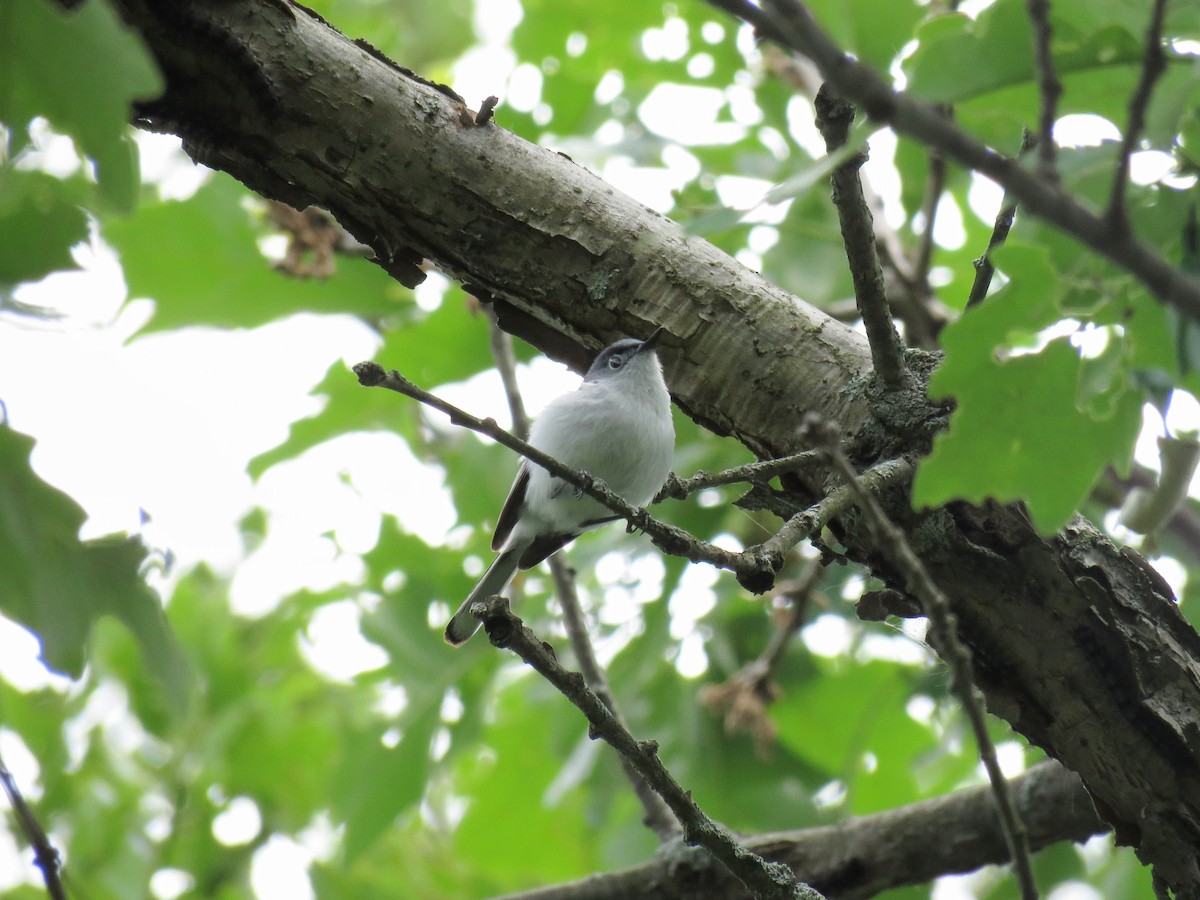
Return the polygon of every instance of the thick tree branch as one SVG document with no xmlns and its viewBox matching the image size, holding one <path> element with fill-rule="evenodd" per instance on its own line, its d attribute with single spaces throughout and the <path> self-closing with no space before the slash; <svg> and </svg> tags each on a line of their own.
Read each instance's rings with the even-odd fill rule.
<svg viewBox="0 0 1200 900">
<path fill-rule="evenodd" d="M 839 900 L 863 900 L 894 888 L 924 883 L 942 874 L 969 872 L 987 864 L 1003 863 L 1010 859 L 995 811 L 995 795 L 986 784 L 876 815 L 852 818 L 834 825 L 744 838 L 746 845 L 768 859 L 789 865 L 800 880 Z M 676 861 L 655 860 L 632 868 L 509 896 L 502 900 L 618 900 L 641 895 L 648 883 L 657 887 L 656 900 L 744 900 L 746 893 L 723 872 L 682 866 Z M 1062 840 L 1082 841 L 1105 830 L 1077 776 L 1056 763 L 1047 761 L 1010 780 L 1008 789 L 1017 802 L 1021 818 L 1028 823 L 1031 847 L 1036 850 Z"/>
<path fill-rule="evenodd" d="M 503 598 L 495 597 L 472 608 L 482 607 L 481 619 L 492 643 L 499 648 L 512 650 L 555 687 L 586 716 L 590 726 L 589 733 L 604 740 L 626 759 L 667 804 L 683 827 L 683 837 L 688 845 L 703 847 L 745 886 L 757 900 L 822 900 L 819 893 L 796 881 L 787 866 L 769 863 L 739 843 L 729 831 L 706 816 L 692 798 L 675 780 L 659 759 L 655 741 L 637 741 L 622 725 L 606 704 L 589 689 L 580 675 L 566 670 L 558 663 L 552 650 L 527 628 L 511 611 Z"/>
<path fill-rule="evenodd" d="M 1151 247 L 1134 235 L 1114 230 L 1106 217 L 1096 215 L 1054 181 L 1022 168 L 1015 160 L 1000 155 L 946 120 L 934 107 L 893 89 L 885 78 L 869 66 L 846 55 L 820 27 L 806 6 L 797 0 L 770 0 L 762 9 L 740 0 L 709 0 L 756 26 L 765 36 L 812 59 L 841 95 L 861 106 L 872 119 L 888 124 L 901 134 L 908 135 L 961 164 L 994 180 L 1019 201 L 1026 211 L 1070 235 L 1137 277 L 1155 296 L 1193 318 L 1200 318 L 1200 281 L 1168 262 Z"/>
</svg>

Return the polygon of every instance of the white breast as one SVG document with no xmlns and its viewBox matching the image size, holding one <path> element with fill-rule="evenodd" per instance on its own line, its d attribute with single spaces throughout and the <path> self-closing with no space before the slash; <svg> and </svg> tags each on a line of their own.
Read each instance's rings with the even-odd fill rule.
<svg viewBox="0 0 1200 900">
<path fill-rule="evenodd" d="M 672 465 L 674 438 L 669 397 L 655 358 L 649 357 L 644 362 L 653 364 L 655 378 L 621 376 L 587 384 L 551 403 L 531 427 L 530 442 L 575 469 L 585 469 L 633 506 L 644 506 L 664 483 Z M 534 464 L 526 496 L 526 510 L 516 530 L 526 535 L 582 531 L 584 522 L 612 515 L 605 507 L 589 497 L 576 495 L 576 490 Z"/>
</svg>

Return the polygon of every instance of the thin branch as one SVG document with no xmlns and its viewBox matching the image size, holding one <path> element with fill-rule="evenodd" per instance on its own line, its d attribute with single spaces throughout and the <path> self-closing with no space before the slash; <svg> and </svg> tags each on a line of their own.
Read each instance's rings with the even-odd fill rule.
<svg viewBox="0 0 1200 900">
<path fill-rule="evenodd" d="M 983 696 L 973 681 L 973 665 L 970 651 L 958 637 L 957 618 L 948 598 L 934 582 L 900 529 L 891 522 L 869 488 L 863 484 L 839 446 L 836 430 L 810 413 L 803 426 L 812 443 L 825 451 L 834 467 L 842 476 L 875 535 L 880 552 L 887 556 L 906 581 L 908 589 L 920 599 L 939 638 L 952 673 L 952 689 L 958 697 L 972 726 L 981 758 L 995 794 L 998 812 L 1014 863 L 1015 872 L 1023 900 L 1036 900 L 1037 894 L 1029 856 L 1028 836 L 1010 795 L 986 726 Z"/>
<path fill-rule="evenodd" d="M 940 114 L 934 107 L 892 87 L 888 80 L 873 68 L 846 55 L 818 25 L 808 8 L 798 0 L 770 0 L 765 9 L 737 0 L 709 0 L 712 5 L 725 9 L 755 26 L 762 36 L 810 57 L 841 95 L 858 104 L 873 120 L 890 125 L 897 133 L 909 136 L 971 170 L 977 171 L 1004 187 L 1028 213 L 1046 221 L 1134 275 L 1163 302 L 1172 305 L 1191 318 L 1200 319 L 1200 281 L 1166 260 L 1151 246 L 1130 234 L 1115 232 L 1108 220 L 1093 213 L 1059 184 L 1042 177 L 979 142 Z"/>
<path fill-rule="evenodd" d="M 814 558 L 807 561 L 804 569 L 796 581 L 781 587 L 780 595 L 787 597 L 788 603 L 767 645 L 758 657 L 745 665 L 723 683 L 702 686 L 698 699 L 725 718 L 725 731 L 732 733 L 747 731 L 753 737 L 758 754 L 765 759 L 775 739 L 776 728 L 766 711 L 768 705 L 777 699 L 780 692 L 774 680 L 774 674 L 786 648 L 805 621 L 812 596 L 823 570 L 820 559 Z"/>
<path fill-rule="evenodd" d="M 1049 0 L 1027 0 L 1027 7 L 1033 31 L 1035 50 L 1035 61 L 1041 98 L 1038 135 L 1039 163 L 1039 174 L 1048 181 L 1058 181 L 1056 147 L 1053 137 L 1053 130 L 1057 115 L 1057 104 L 1063 90 L 1062 84 L 1057 74 L 1052 51 L 1052 28 L 1049 20 L 1050 6 Z"/>
<path fill-rule="evenodd" d="M 893 316 L 905 324 L 904 336 L 908 345 L 931 349 L 937 347 L 937 335 L 950 317 L 949 312 L 936 300 L 928 283 L 928 270 L 918 279 L 909 262 L 903 243 L 895 230 L 890 227 L 882 213 L 882 200 L 872 188 L 867 177 L 860 172 L 860 179 L 867 205 L 872 212 L 877 251 L 885 273 L 885 284 Z M 794 90 L 814 99 L 824 79 L 815 65 L 805 58 L 787 54 L 778 47 L 768 45 L 763 48 L 764 67 Z M 845 311 L 833 306 L 823 306 L 823 311 L 835 318 L 849 322 L 860 318 L 857 300 L 847 300 Z M 944 176 L 945 166 L 943 157 L 940 165 L 931 165 L 931 175 L 936 168 Z M 931 240 L 932 233 L 930 229 L 924 236 Z M 941 157 L 935 152 L 931 152 L 931 157 Z"/>
<path fill-rule="evenodd" d="M 760 683 L 771 679 L 790 640 L 804 620 L 804 614 L 824 568 L 819 558 L 813 558 L 806 561 L 805 567 L 794 583 L 787 586 L 785 593 L 790 602 L 784 622 L 776 631 L 761 655 L 753 662 L 747 668 Z"/>
<path fill-rule="evenodd" d="M 741 552 L 732 552 L 700 539 L 679 528 L 657 520 L 643 508 L 635 508 L 607 488 L 602 481 L 581 470 L 575 470 L 503 429 L 492 418 L 480 419 L 413 384 L 394 370 L 386 372 L 375 362 L 362 362 L 352 367 L 361 384 L 368 387 L 383 387 L 408 396 L 448 415 L 452 423 L 488 436 L 575 487 L 627 521 L 631 529 L 641 530 L 666 554 L 712 565 L 733 572 L 739 583 L 753 593 L 760 594 L 772 588 L 776 574 L 782 569 L 786 553 L 802 540 L 818 532 L 849 506 L 852 496 L 847 486 L 839 488 L 808 508 L 792 515 L 778 532 L 762 543 L 748 547 Z M 905 458 L 883 461 L 862 474 L 862 482 L 873 490 L 912 474 L 912 464 Z"/>
<path fill-rule="evenodd" d="M 976 305 L 986 298 L 995 270 L 995 266 L 992 257 L 994 251 L 1005 243 L 1014 222 L 1018 202 L 1005 191 L 987 248 L 982 256 L 974 260 L 975 276 L 966 304 L 967 309 Z M 1038 143 L 1031 131 L 1027 129 L 1023 131 L 1020 155 L 1023 156 Z"/>
<path fill-rule="evenodd" d="M 946 161 L 944 155 L 935 150 L 929 150 L 928 155 L 929 168 L 922 208 L 924 223 L 924 230 L 921 236 L 914 265 L 914 280 L 928 292 L 928 279 L 932 262 L 934 242 L 933 237 L 937 213 L 945 186 L 946 170 Z"/>
<path fill-rule="evenodd" d="M 1108 468 L 1093 490 L 1092 499 L 1104 504 L 1108 508 L 1117 509 L 1121 507 L 1130 491 L 1136 488 L 1152 490 L 1157 483 L 1158 473 L 1135 463 L 1127 477 L 1118 476 L 1114 470 Z M 1189 500 L 1175 512 L 1163 527 L 1163 531 L 1182 545 L 1193 561 L 1200 560 L 1200 512 L 1195 501 Z M 1173 549 L 1171 555 L 1177 555 Z"/>
<path fill-rule="evenodd" d="M 756 550 L 769 557 L 780 555 L 807 537 L 820 532 L 826 525 L 843 512 L 855 501 L 854 490 L 850 485 L 842 485 L 809 508 L 791 517 L 779 531 L 756 548 L 747 548 L 746 553 Z M 910 477 L 913 472 L 913 465 L 908 459 L 901 458 L 882 461 L 858 476 L 864 489 L 878 492 L 884 487 Z"/>
<path fill-rule="evenodd" d="M 875 373 L 888 385 L 894 387 L 904 383 L 906 376 L 902 345 L 894 324 L 886 295 L 883 274 L 878 255 L 872 214 L 865 200 L 858 170 L 868 157 L 864 149 L 836 168 L 831 177 L 833 202 L 837 208 L 842 235 L 859 309 L 867 332 Z M 832 154 L 846 145 L 855 113 L 852 105 L 834 94 L 827 83 L 818 92 L 814 102 L 817 126 L 825 140 L 827 152 Z"/>
<path fill-rule="evenodd" d="M 585 682 L 611 712 L 622 728 L 628 730 L 628 726 L 616 704 L 603 669 L 595 656 L 576 589 L 574 572 L 560 551 L 548 559 L 569 640 Z M 617 754 L 626 777 L 643 808 L 643 823 L 664 843 L 678 838 L 681 833 L 681 825 L 664 801 L 641 775 L 627 757 Z"/>
<path fill-rule="evenodd" d="M 820 454 L 814 451 L 803 451 L 792 455 L 745 464 L 715 473 L 707 473 L 702 470 L 687 478 L 680 479 L 673 472 L 652 502 L 657 503 L 664 499 L 684 499 L 692 493 L 708 488 L 735 483 L 749 482 L 765 484 L 778 475 L 806 467 L 820 460 Z"/>
<path fill-rule="evenodd" d="M 624 721 L 609 688 L 605 674 L 594 654 L 576 589 L 574 572 L 561 550 L 548 559 L 567 633 L 587 684 L 601 699 L 624 726 Z M 529 436 L 530 424 L 516 376 L 516 363 L 511 336 L 502 330 L 493 311 L 489 308 L 487 312 L 489 328 L 489 345 L 505 390 L 515 434 L 523 440 Z M 618 756 L 621 766 L 644 810 L 644 822 L 663 842 L 675 838 L 680 832 L 680 826 L 661 799 L 623 756 Z"/>
<path fill-rule="evenodd" d="M 24 836 L 34 850 L 36 864 L 41 871 L 49 896 L 54 900 L 67 900 L 67 896 L 60 877 L 61 859 L 57 849 L 53 846 L 41 825 L 26 802 L 17 785 L 15 779 L 2 760 L 0 760 L 0 782 L 12 806 Z"/>
<path fill-rule="evenodd" d="M 1131 98 L 1127 123 L 1121 143 L 1120 154 L 1110 195 L 1106 218 L 1115 230 L 1128 231 L 1128 220 L 1125 209 L 1125 195 L 1129 177 L 1130 158 L 1138 143 L 1145 125 L 1145 118 L 1154 86 L 1165 70 L 1166 59 L 1162 46 L 1162 35 L 1166 4 L 1166 0 L 1155 0 L 1146 36 L 1146 45 L 1140 79 Z"/>
<path fill-rule="evenodd" d="M 967 872 L 1011 859 L 995 813 L 995 797 L 989 785 L 981 785 L 890 810 L 819 827 L 744 837 L 743 843 L 766 858 L 789 865 L 801 880 L 841 900 L 864 900 L 895 888 L 926 883 L 941 875 Z M 745 895 L 725 872 L 709 870 L 702 876 L 676 862 L 658 858 L 630 868 L 507 896 L 500 900 L 614 900 L 645 895 L 646 885 L 655 885 L 657 900 L 744 900 Z M 1078 776 L 1056 762 L 1043 762 L 1010 780 L 1009 788 L 1029 826 L 1034 850 L 1065 840 L 1081 842 L 1110 828 L 1097 817 L 1091 799 Z"/>
<path fill-rule="evenodd" d="M 480 420 L 442 399 L 423 390 L 394 371 L 386 372 L 374 362 L 363 362 L 352 367 L 361 384 L 368 387 L 383 387 L 411 397 L 448 415 L 453 423 L 488 436 L 580 490 L 626 520 L 630 526 L 646 533 L 658 548 L 669 555 L 680 556 L 694 562 L 702 561 L 733 572 L 743 586 L 755 593 L 762 593 L 770 588 L 775 574 L 782 565 L 782 559 L 749 552 L 735 553 L 696 538 L 683 530 L 654 519 L 644 508 L 635 508 L 611 491 L 599 480 L 580 470 L 575 470 L 516 437 L 489 418 Z"/>
<path fill-rule="evenodd" d="M 486 309 L 489 331 L 489 346 L 504 388 L 512 422 L 512 433 L 522 440 L 527 440 L 530 429 L 530 422 L 518 384 L 516 372 L 516 363 L 511 336 L 500 328 L 497 316 L 489 305 Z"/>
<path fill-rule="evenodd" d="M 494 646 L 514 652 L 548 681 L 585 715 L 589 723 L 589 733 L 604 740 L 626 759 L 663 799 L 683 826 L 684 841 L 691 846 L 701 846 L 723 865 L 759 900 L 820 900 L 821 894 L 795 881 L 788 866 L 767 862 L 738 842 L 731 832 L 711 819 L 697 806 L 690 793 L 682 788 L 659 759 L 655 741 L 637 741 L 595 693 L 588 688 L 583 677 L 562 667 L 549 648 L 513 614 L 502 597 L 493 597 L 474 606 Z"/>
</svg>

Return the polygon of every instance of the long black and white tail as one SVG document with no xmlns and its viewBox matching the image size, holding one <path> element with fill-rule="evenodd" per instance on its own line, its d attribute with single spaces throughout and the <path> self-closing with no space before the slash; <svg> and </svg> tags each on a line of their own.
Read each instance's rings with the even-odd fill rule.
<svg viewBox="0 0 1200 900">
<path fill-rule="evenodd" d="M 517 561 L 524 547 L 519 547 L 506 550 L 498 555 L 451 619 L 444 632 L 444 639 L 449 645 L 458 646 L 468 640 L 478 629 L 481 623 L 470 611 L 471 605 L 493 595 L 501 593 L 507 586 L 517 569 Z"/>
</svg>

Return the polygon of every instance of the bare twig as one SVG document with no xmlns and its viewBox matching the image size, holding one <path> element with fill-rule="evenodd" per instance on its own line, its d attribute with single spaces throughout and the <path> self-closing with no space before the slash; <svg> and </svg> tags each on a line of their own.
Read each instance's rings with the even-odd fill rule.
<svg viewBox="0 0 1200 900">
<path fill-rule="evenodd" d="M 854 501 L 853 489 L 848 485 L 843 485 L 827 494 L 823 499 L 807 509 L 791 517 L 779 531 L 756 548 L 749 548 L 744 552 L 748 553 L 755 549 L 770 557 L 781 554 L 807 537 L 820 532 L 825 526 L 849 507 Z M 912 463 L 908 459 L 901 458 L 882 461 L 860 475 L 861 484 L 868 490 L 877 491 L 888 485 L 911 476 L 913 471 Z"/>
<path fill-rule="evenodd" d="M 58 851 L 51 843 L 40 823 L 29 807 L 19 789 L 13 776 L 1 759 L 0 761 L 0 781 L 15 813 L 22 832 L 34 851 L 36 864 L 41 871 L 49 896 L 55 900 L 67 900 L 67 896 L 60 877 L 61 860 Z"/>
<path fill-rule="evenodd" d="M 814 415 L 806 417 L 804 427 L 814 445 L 824 450 L 835 468 L 842 476 L 875 535 L 878 546 L 905 579 L 908 589 L 921 600 L 931 624 L 936 630 L 952 673 L 952 689 L 958 697 L 971 724 L 981 757 L 996 797 L 997 808 L 1014 863 L 1014 867 L 1023 900 L 1036 900 L 1037 894 L 1029 856 L 1028 836 L 1010 795 L 986 726 L 983 696 L 973 681 L 973 665 L 969 649 L 958 637 L 957 618 L 947 597 L 934 582 L 908 542 L 903 532 L 891 522 L 869 488 L 863 484 L 839 446 L 836 430 Z"/>
<path fill-rule="evenodd" d="M 796 581 L 782 587 L 780 594 L 787 598 L 788 605 L 763 652 L 755 659 L 744 666 L 724 683 L 707 685 L 700 689 L 699 700 L 724 716 L 726 732 L 748 731 L 752 736 L 759 755 L 765 757 L 774 741 L 776 732 L 775 726 L 766 712 L 767 706 L 779 696 L 779 690 L 774 681 L 774 672 L 792 638 L 804 622 L 814 589 L 823 570 L 819 557 L 807 561 L 804 569 Z"/>
<path fill-rule="evenodd" d="M 832 196 L 838 213 L 842 235 L 859 309 L 868 336 L 875 372 L 888 386 L 898 386 L 904 382 L 906 375 L 902 346 L 887 301 L 883 275 L 878 256 L 872 214 L 865 201 L 858 170 L 868 157 L 864 149 L 836 168 L 832 175 Z M 846 144 L 855 113 L 852 105 L 834 94 L 827 83 L 818 91 L 815 101 L 816 123 L 826 142 L 827 151 L 832 154 Z"/>
<path fill-rule="evenodd" d="M 588 633 L 575 585 L 574 573 L 560 551 L 548 559 L 566 629 L 582 675 L 588 688 L 597 695 L 623 728 L 628 730 L 628 726 L 618 708 L 604 672 L 595 656 Z M 618 758 L 626 777 L 643 808 L 643 823 L 664 843 L 678 838 L 681 833 L 681 825 L 664 801 L 654 790 L 627 757 L 618 753 Z"/>
<path fill-rule="evenodd" d="M 750 890 L 755 897 L 764 900 L 820 900 L 821 895 L 807 886 L 797 883 L 787 865 L 769 863 L 740 844 L 727 829 L 710 819 L 673 777 L 659 759 L 655 741 L 637 741 L 595 693 L 588 688 L 583 677 L 562 667 L 550 649 L 513 614 L 502 597 L 493 597 L 475 606 L 494 646 L 514 652 L 555 687 L 586 716 L 590 726 L 589 733 L 606 741 L 625 758 L 664 800 L 683 827 L 683 838 L 687 844 L 704 848 Z"/>
<path fill-rule="evenodd" d="M 666 554 L 685 558 L 693 562 L 703 562 L 733 572 L 739 583 L 753 593 L 760 594 L 770 589 L 778 572 L 782 569 L 786 553 L 802 540 L 819 531 L 850 504 L 851 495 L 846 487 L 839 488 L 807 509 L 793 515 L 775 535 L 740 552 L 729 551 L 693 536 L 684 530 L 657 520 L 644 509 L 633 507 L 585 471 L 573 469 L 503 429 L 492 418 L 480 419 L 413 384 L 394 370 L 387 372 L 375 362 L 363 362 L 352 367 L 362 385 L 369 387 L 384 387 L 415 399 L 448 415 L 452 423 L 488 436 L 575 487 L 627 521 L 630 527 L 642 531 Z M 905 459 L 892 459 L 880 463 L 863 473 L 863 482 L 877 488 L 911 474 L 911 463 Z"/>
<path fill-rule="evenodd" d="M 605 674 L 594 654 L 576 589 L 574 573 L 565 556 L 565 551 L 560 551 L 548 559 L 567 633 L 586 682 L 624 726 L 623 720 L 607 682 Z M 490 347 L 504 386 L 512 420 L 514 433 L 524 441 L 529 435 L 530 423 L 516 377 L 516 363 L 511 336 L 502 330 L 493 311 L 489 307 L 488 314 Z M 625 774 L 644 809 L 644 822 L 663 842 L 675 838 L 680 832 L 680 826 L 661 799 L 623 756 L 618 756 Z"/>
<path fill-rule="evenodd" d="M 1041 101 L 1038 132 L 1039 174 L 1048 181 L 1057 181 L 1056 148 L 1053 137 L 1053 129 L 1057 116 L 1057 107 L 1063 88 L 1057 74 L 1052 51 L 1052 29 L 1049 19 L 1050 5 L 1049 0 L 1027 0 L 1027 7 L 1033 31 L 1035 50 L 1035 57 Z"/>
<path fill-rule="evenodd" d="M 995 265 L 992 259 L 993 252 L 1005 243 L 1014 221 L 1018 203 L 1005 191 L 985 253 L 973 262 L 976 272 L 966 304 L 968 308 L 976 305 L 986 298 L 995 270 Z M 1038 141 L 1027 128 L 1023 133 L 1020 153 L 1023 157 Z"/>
<path fill-rule="evenodd" d="M 1166 59 L 1162 46 L 1162 35 L 1166 4 L 1166 0 L 1155 0 L 1150 23 L 1147 30 L 1141 75 L 1130 101 L 1128 119 L 1122 139 L 1119 158 L 1110 195 L 1106 217 L 1113 229 L 1122 232 L 1128 231 L 1128 220 L 1125 208 L 1125 193 L 1129 178 L 1130 158 L 1138 143 L 1145 125 L 1145 117 L 1155 83 L 1166 69 Z"/>
<path fill-rule="evenodd" d="M 934 149 L 928 152 L 928 163 L 929 167 L 922 209 L 924 224 L 924 230 L 921 236 L 914 265 L 913 279 L 916 283 L 922 285 L 924 290 L 928 292 L 928 278 L 932 262 L 934 242 L 933 237 L 937 214 L 945 185 L 946 169 L 946 161 L 944 155 Z"/>
<path fill-rule="evenodd" d="M 903 243 L 895 230 L 890 227 L 882 213 L 882 201 L 860 170 L 860 178 L 867 206 L 871 210 L 878 254 L 885 273 L 892 273 L 886 280 L 887 295 L 893 316 L 905 324 L 905 340 L 910 345 L 933 350 L 937 345 L 937 335 L 948 319 L 950 314 L 934 297 L 928 282 L 928 268 L 919 278 L 909 261 Z M 823 81 L 815 65 L 805 58 L 787 54 L 777 47 L 768 45 L 763 48 L 763 60 L 765 68 L 796 91 L 814 99 Z M 829 315 L 842 321 L 853 321 L 860 318 L 857 301 L 850 298 L 842 305 L 827 305 L 822 308 Z M 939 181 L 946 171 L 943 157 L 940 163 L 931 162 L 931 176 L 937 171 Z M 934 151 L 930 151 L 931 160 L 941 156 Z M 931 228 L 923 237 L 932 240 Z M 933 249 L 923 244 L 922 248 L 928 253 Z M 941 194 L 940 188 L 930 192 Z"/>
<path fill-rule="evenodd" d="M 817 23 L 808 8 L 798 0 L 770 0 L 761 8 L 740 0 L 709 0 L 712 5 L 725 9 L 755 26 L 762 36 L 808 56 L 844 97 L 858 104 L 873 119 L 890 125 L 899 134 L 910 136 L 952 160 L 997 182 L 1031 215 L 1041 218 L 1136 276 L 1156 297 L 1192 318 L 1200 319 L 1200 281 L 1166 260 L 1150 245 L 1130 234 L 1116 234 L 1106 219 L 1092 212 L 1060 185 L 1022 167 L 1016 160 L 1000 155 L 963 131 L 931 106 L 893 88 L 888 80 L 871 67 L 846 55 Z"/>
<path fill-rule="evenodd" d="M 752 670 L 757 680 L 761 682 L 771 678 L 792 636 L 804 621 L 804 615 L 815 588 L 824 570 L 819 557 L 807 560 L 803 570 L 794 582 L 788 585 L 785 593 L 789 604 L 786 617 L 780 628 L 777 629 L 760 657 L 746 668 Z"/>
<path fill-rule="evenodd" d="M 748 552 L 735 553 L 696 538 L 683 530 L 654 519 L 644 508 L 635 508 L 611 491 L 599 480 L 580 470 L 575 470 L 516 437 L 489 418 L 482 420 L 423 390 L 394 371 L 386 372 L 376 363 L 364 362 L 353 366 L 361 384 L 370 387 L 383 387 L 409 396 L 448 415 L 453 423 L 488 436 L 580 490 L 626 520 L 629 525 L 646 533 L 660 550 L 670 555 L 680 556 L 695 562 L 703 561 L 733 572 L 743 586 L 755 593 L 762 593 L 770 587 L 783 561 Z"/>
<path fill-rule="evenodd" d="M 512 423 L 512 433 L 522 440 L 528 440 L 530 428 L 530 422 L 517 381 L 516 370 L 516 363 L 511 336 L 501 329 L 494 311 L 489 305 L 486 309 L 489 328 L 489 346 L 503 385 Z"/>
<path fill-rule="evenodd" d="M 684 499 L 690 494 L 707 488 L 741 482 L 766 483 L 778 475 L 808 466 L 820 460 L 820 454 L 814 451 L 803 451 L 789 456 L 750 463 L 715 473 L 708 473 L 701 470 L 688 478 L 680 479 L 673 472 L 652 503 L 657 503 L 664 499 Z"/>
</svg>

